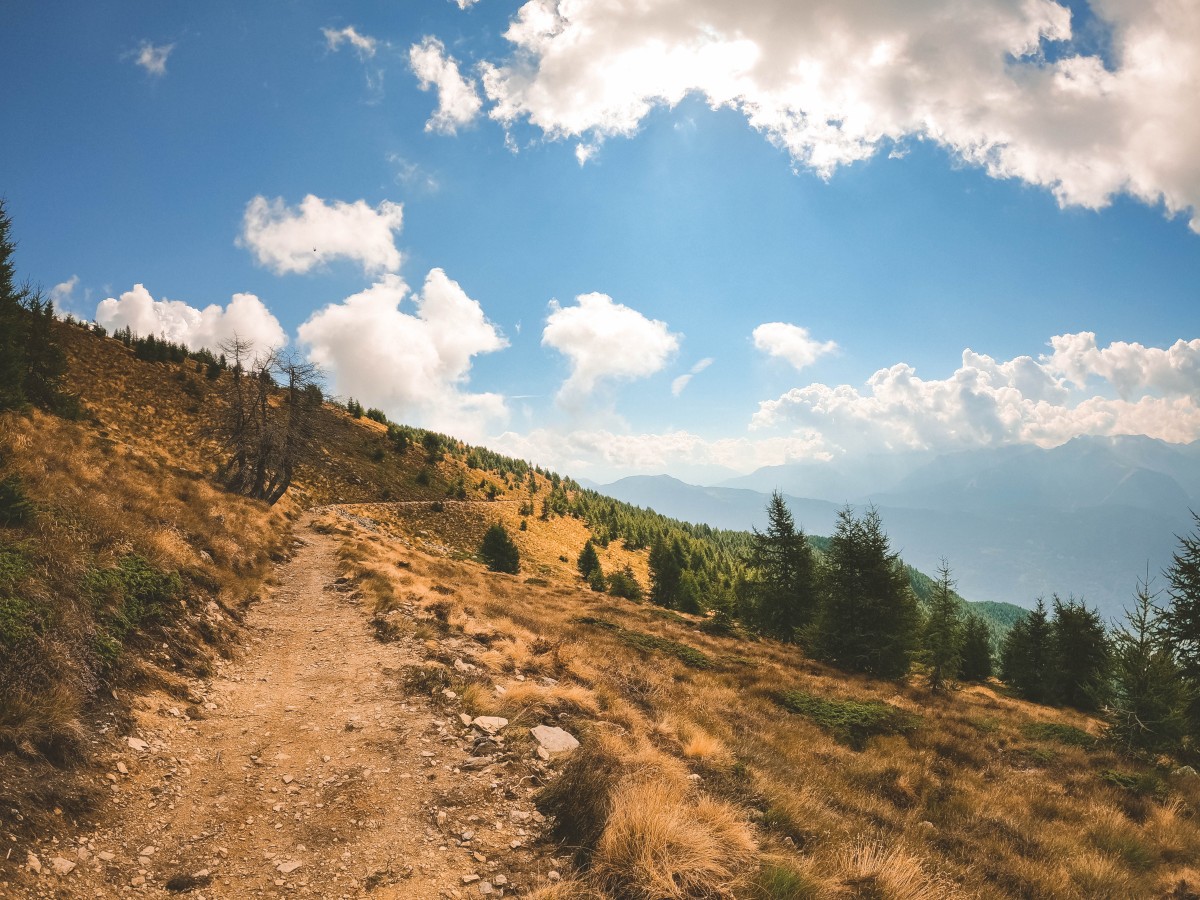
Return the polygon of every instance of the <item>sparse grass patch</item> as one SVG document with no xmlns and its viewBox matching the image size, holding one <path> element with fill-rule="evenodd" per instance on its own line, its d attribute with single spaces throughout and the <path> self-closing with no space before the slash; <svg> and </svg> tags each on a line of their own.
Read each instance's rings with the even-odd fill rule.
<svg viewBox="0 0 1200 900">
<path fill-rule="evenodd" d="M 1154 773 L 1146 772 L 1120 772 L 1115 770 L 1107 769 L 1100 772 L 1100 778 L 1107 783 L 1123 789 L 1138 797 L 1148 797 L 1162 800 L 1166 794 L 1166 786 L 1162 779 Z"/>
<path fill-rule="evenodd" d="M 1034 722 L 1026 724 L 1022 730 L 1026 737 L 1031 739 L 1052 742 L 1068 746 L 1079 747 L 1088 750 L 1095 748 L 1097 744 L 1097 738 L 1076 727 L 1061 723 Z"/>
<path fill-rule="evenodd" d="M 785 857 L 770 857 L 764 861 L 752 884 L 751 893 L 752 900 L 818 900 L 827 894 L 823 886 L 806 872 L 800 869 L 796 862 Z"/>
<path fill-rule="evenodd" d="M 713 668 L 715 663 L 708 655 L 697 649 L 688 645 L 655 635 L 629 629 L 607 620 L 588 616 L 574 618 L 576 623 L 605 629 L 614 632 L 620 641 L 628 646 L 649 653 L 661 653 L 675 657 L 689 667 L 703 670 Z"/>
<path fill-rule="evenodd" d="M 879 735 L 907 733 L 917 728 L 919 721 L 915 715 L 905 712 L 890 704 L 878 701 L 838 700 L 818 697 L 801 691 L 794 690 L 779 694 L 779 702 L 790 711 L 803 716 L 828 731 L 836 738 L 857 750 L 863 749 L 870 738 Z"/>
</svg>

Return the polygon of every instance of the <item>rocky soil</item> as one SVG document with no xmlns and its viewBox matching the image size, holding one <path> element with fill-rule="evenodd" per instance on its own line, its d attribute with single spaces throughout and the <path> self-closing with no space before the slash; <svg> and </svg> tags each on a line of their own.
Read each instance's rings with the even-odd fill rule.
<svg viewBox="0 0 1200 900">
<path fill-rule="evenodd" d="M 449 898 L 518 896 L 557 877 L 566 860 L 543 837 L 545 823 L 531 799 L 547 776 L 551 753 L 568 752 L 572 742 L 546 728 L 539 736 L 500 720 L 472 720 L 458 708 L 455 692 L 413 681 L 431 656 L 465 667 L 460 638 L 378 640 L 353 585 L 337 575 L 337 538 L 313 530 L 311 515 L 299 528 L 293 555 L 275 572 L 275 588 L 248 612 L 243 645 L 209 680 L 192 682 L 188 703 L 157 693 L 136 702 L 132 729 L 110 729 L 108 770 L 96 775 L 111 795 L 109 809 L 95 830 L 29 848 L 17 882 L 0 887 L 19 897 L 189 896 L 194 898 L 299 897 Z"/>
</svg>

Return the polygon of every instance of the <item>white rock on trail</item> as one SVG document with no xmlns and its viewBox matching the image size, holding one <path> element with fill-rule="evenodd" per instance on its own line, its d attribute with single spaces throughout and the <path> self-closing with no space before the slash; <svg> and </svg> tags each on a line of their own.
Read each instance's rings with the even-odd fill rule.
<svg viewBox="0 0 1200 900">
<path fill-rule="evenodd" d="M 76 868 L 76 863 L 62 857 L 54 857 L 51 861 L 51 865 L 55 873 L 59 875 L 67 875 Z"/>
<path fill-rule="evenodd" d="M 147 742 L 137 737 L 128 737 L 126 740 L 128 746 L 132 749 L 138 752 L 144 752 L 148 750 L 149 746 Z"/>
<path fill-rule="evenodd" d="M 494 735 L 504 728 L 509 724 L 507 719 L 501 717 L 491 716 L 480 716 L 472 720 L 471 724 L 490 735 Z"/>
<path fill-rule="evenodd" d="M 551 755 L 569 752 L 579 747 L 579 741 L 563 729 L 556 727 L 541 725 L 530 729 L 531 733 L 541 748 Z"/>
</svg>

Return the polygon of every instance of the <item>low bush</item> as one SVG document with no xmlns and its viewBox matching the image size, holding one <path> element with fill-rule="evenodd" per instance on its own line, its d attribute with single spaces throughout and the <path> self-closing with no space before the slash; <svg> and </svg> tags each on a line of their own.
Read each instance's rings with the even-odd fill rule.
<svg viewBox="0 0 1200 900">
<path fill-rule="evenodd" d="M 779 702 L 789 711 L 803 716 L 831 733 L 835 738 L 857 750 L 863 749 L 870 738 L 878 735 L 904 733 L 914 730 L 918 724 L 917 718 L 887 703 L 876 701 L 837 700 L 819 697 L 799 691 L 789 691 L 779 695 Z"/>
</svg>

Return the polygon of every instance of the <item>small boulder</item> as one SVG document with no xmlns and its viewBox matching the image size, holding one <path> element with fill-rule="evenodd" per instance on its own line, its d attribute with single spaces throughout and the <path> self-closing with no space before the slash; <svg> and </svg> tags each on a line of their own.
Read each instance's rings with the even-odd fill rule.
<svg viewBox="0 0 1200 900">
<path fill-rule="evenodd" d="M 489 735 L 494 735 L 504 728 L 509 724 L 507 719 L 501 717 L 491 716 L 480 716 L 472 720 L 471 724 Z"/>
<path fill-rule="evenodd" d="M 149 746 L 147 742 L 139 738 L 130 736 L 126 739 L 127 745 L 132 749 L 138 752 L 144 752 L 148 750 Z"/>
<path fill-rule="evenodd" d="M 563 729 L 556 727 L 542 725 L 529 729 L 541 749 L 551 756 L 572 751 L 579 747 L 579 741 Z"/>
<path fill-rule="evenodd" d="M 42 865 L 38 857 L 33 852 L 27 852 L 26 867 L 35 874 L 40 874 L 42 870 Z"/>
<path fill-rule="evenodd" d="M 68 874 L 76 868 L 77 863 L 62 857 L 54 857 L 51 861 L 51 866 L 54 872 L 60 876 L 64 876 Z"/>
</svg>

